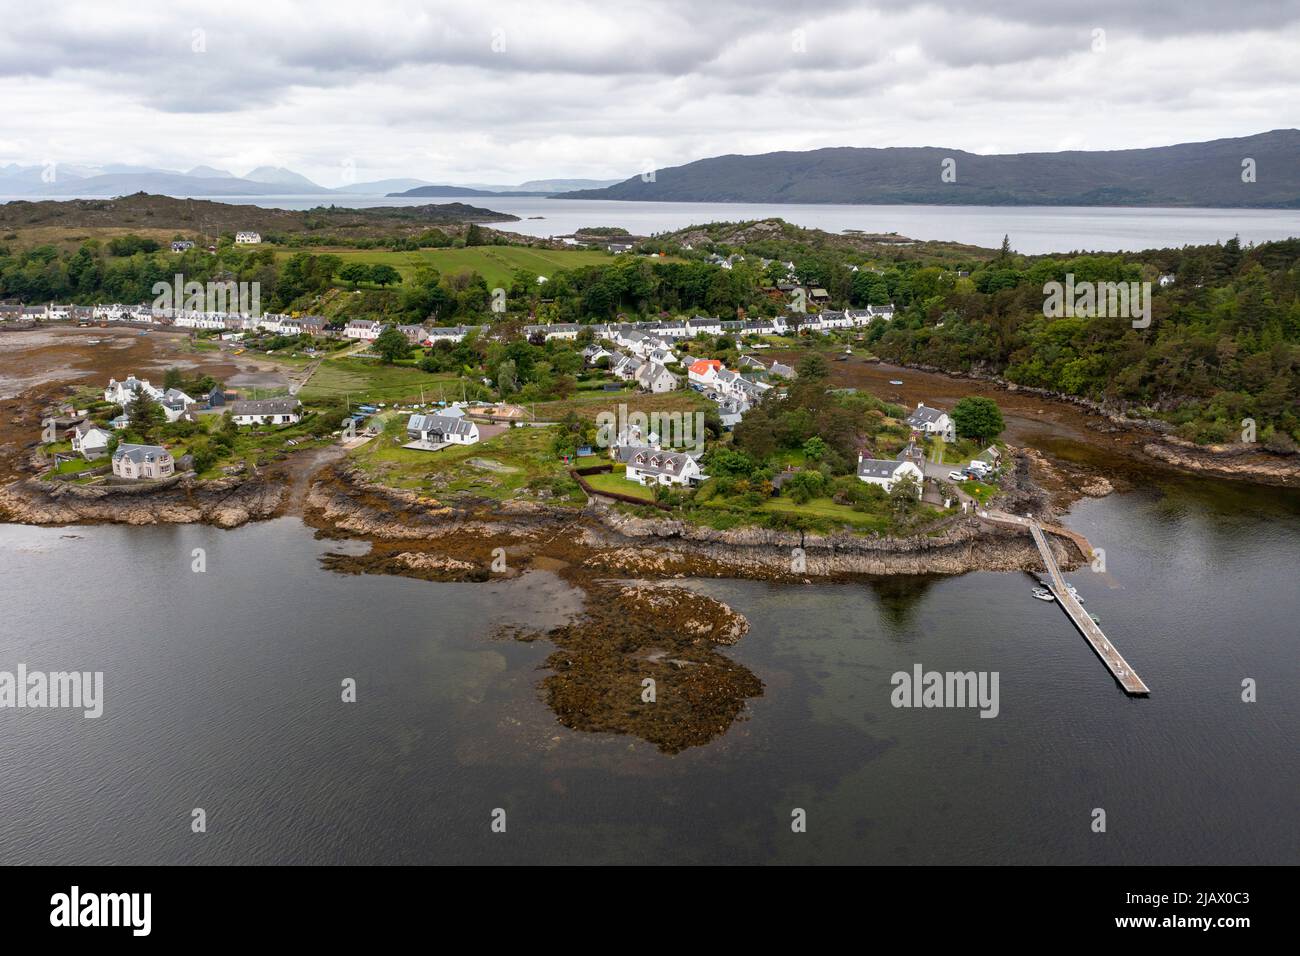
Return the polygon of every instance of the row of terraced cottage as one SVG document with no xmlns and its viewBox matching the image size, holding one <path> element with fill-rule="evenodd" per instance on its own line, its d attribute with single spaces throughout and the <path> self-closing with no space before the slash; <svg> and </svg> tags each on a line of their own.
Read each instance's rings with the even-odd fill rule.
<svg viewBox="0 0 1300 956">
<path fill-rule="evenodd" d="M 339 330 L 331 327 L 329 320 L 319 315 L 290 316 L 285 314 L 179 310 L 115 303 L 86 306 L 53 304 L 39 305 L 0 303 L 0 321 L 74 321 L 142 324 L 233 333 L 253 331 L 314 336 L 340 334 L 342 338 L 373 342 L 389 324 L 378 320 L 351 319 Z M 556 323 L 524 326 L 524 334 L 531 339 L 575 339 L 584 328 L 591 328 L 597 337 L 608 338 L 614 333 L 634 331 L 672 341 L 699 335 L 754 335 L 833 331 L 865 326 L 878 319 L 889 320 L 893 315 L 892 304 L 855 310 L 790 313 L 770 318 L 731 320 L 699 316 L 683 321 L 651 320 L 600 324 Z M 458 342 L 473 333 L 489 334 L 491 325 L 432 326 L 403 324 L 395 326 L 415 345 L 428 347 L 441 341 Z"/>
<path fill-rule="evenodd" d="M 650 320 L 616 323 L 558 323 L 525 325 L 523 331 L 530 340 L 575 340 L 584 329 L 589 329 L 597 339 L 607 339 L 623 345 L 621 338 L 633 333 L 667 343 L 701 335 L 773 335 L 804 332 L 825 332 L 864 327 L 874 321 L 892 319 L 894 312 L 892 304 L 855 310 L 789 313 L 775 317 L 735 320 L 698 316 L 682 321 Z M 431 346 L 440 341 L 459 342 L 471 334 L 486 334 L 490 332 L 490 324 L 448 326 L 400 325 L 396 326 L 414 345 Z M 342 331 L 344 338 L 374 342 L 389 324 L 377 320 L 350 320 Z"/>
</svg>

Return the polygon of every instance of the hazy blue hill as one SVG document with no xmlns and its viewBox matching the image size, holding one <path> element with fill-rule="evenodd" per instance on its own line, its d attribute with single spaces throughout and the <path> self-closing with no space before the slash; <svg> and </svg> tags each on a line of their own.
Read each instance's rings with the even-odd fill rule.
<svg viewBox="0 0 1300 956">
<path fill-rule="evenodd" d="M 562 198 L 718 202 L 1003 205 L 1058 205 L 1300 207 L 1300 130 L 1277 130 L 1248 137 L 1133 150 L 981 155 L 941 147 L 859 148 L 846 147 L 745 156 L 727 155 L 656 171 L 653 182 L 634 177 L 611 187 L 563 193 Z M 1256 160 L 1256 183 L 1242 183 L 1242 162 L 1246 157 Z M 955 159 L 955 182 L 941 180 L 944 159 Z"/>
<path fill-rule="evenodd" d="M 388 192 L 387 197 L 428 197 L 471 196 L 476 197 L 547 196 L 551 193 L 514 190 L 488 190 L 466 187 L 442 185 L 428 185 L 397 192 Z"/>
</svg>

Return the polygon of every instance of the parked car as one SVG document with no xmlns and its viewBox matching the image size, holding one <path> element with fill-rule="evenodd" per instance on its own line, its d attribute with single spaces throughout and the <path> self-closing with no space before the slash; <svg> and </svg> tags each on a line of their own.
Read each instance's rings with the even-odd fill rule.
<svg viewBox="0 0 1300 956">
<path fill-rule="evenodd" d="M 960 471 L 954 471 L 949 473 L 948 478 L 949 480 L 958 482 L 966 480 L 968 476 L 964 473 Z"/>
</svg>

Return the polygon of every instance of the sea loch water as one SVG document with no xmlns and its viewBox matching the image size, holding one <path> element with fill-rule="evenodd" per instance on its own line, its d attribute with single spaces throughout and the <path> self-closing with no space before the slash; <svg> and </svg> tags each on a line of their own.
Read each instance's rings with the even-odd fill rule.
<svg viewBox="0 0 1300 956">
<path fill-rule="evenodd" d="M 1015 250 L 1027 254 L 1063 253 L 1076 250 L 1131 251 L 1227 241 L 1237 234 L 1243 243 L 1259 243 L 1300 235 L 1300 211 L 1189 208 L 961 206 L 627 202 L 598 200 L 571 200 L 534 197 L 457 197 L 407 198 L 328 194 L 304 196 L 208 197 L 221 202 L 303 210 L 327 204 L 356 208 L 461 202 L 519 216 L 521 221 L 500 224 L 503 229 L 540 237 L 567 235 L 582 227 L 619 226 L 636 235 L 651 235 L 696 224 L 778 217 L 800 226 L 836 232 L 853 229 L 871 233 L 895 233 L 919 240 L 951 241 L 996 249 L 1007 234 Z M 0 197 L 2 201 L 31 197 Z"/>
<path fill-rule="evenodd" d="M 95 721 L 69 710 L 0 710 L 0 858 L 11 863 L 456 862 L 1297 863 L 1294 824 L 1300 709 L 1295 562 L 1300 550 L 1300 501 L 1294 493 L 1156 476 L 1133 493 L 1080 503 L 1069 522 L 1107 550 L 1107 573 L 1069 576 L 1153 691 L 1148 700 L 1126 698 L 1056 606 L 1031 599 L 1028 575 L 991 573 L 793 586 L 741 581 L 693 583 L 748 615 L 753 630 L 728 653 L 766 683 L 744 718 L 711 743 L 668 757 L 636 738 L 570 731 L 557 722 L 535 689 L 549 646 L 490 638 L 497 621 L 549 626 L 573 611 L 571 594 L 544 572 L 505 583 L 449 584 L 325 572 L 317 560 L 331 545 L 290 517 L 226 532 L 201 526 L 45 528 L 0 525 L 0 578 L 6 585 L 0 660 L 48 670 L 104 671 L 102 716 Z M 972 708 L 894 708 L 890 675 L 915 668 L 999 673 L 999 713 L 990 720 Z M 207 572 L 191 571 L 191 548 L 207 548 Z M 1258 703 L 1241 701 L 1242 679 L 1257 681 Z M 357 703 L 342 703 L 340 684 L 356 679 Z M 193 809 L 205 810 L 207 833 L 191 832 Z M 794 809 L 807 812 L 807 833 L 791 832 Z M 1107 833 L 1091 831 L 1094 809 L 1106 810 Z M 490 830 L 494 810 L 506 811 L 506 833 Z"/>
</svg>

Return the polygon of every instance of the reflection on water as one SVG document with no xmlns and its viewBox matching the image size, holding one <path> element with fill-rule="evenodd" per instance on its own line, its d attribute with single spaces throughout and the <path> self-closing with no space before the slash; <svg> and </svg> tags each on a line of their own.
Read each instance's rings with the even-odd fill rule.
<svg viewBox="0 0 1300 956">
<path fill-rule="evenodd" d="M 1147 701 L 1126 698 L 1056 606 L 1031 599 L 1025 575 L 988 573 L 802 586 L 714 579 L 689 584 L 746 615 L 752 630 L 721 654 L 764 683 L 737 720 L 709 742 L 670 756 L 632 735 L 572 730 L 557 721 L 537 690 L 554 645 L 492 639 L 501 622 L 552 622 L 565 595 L 546 574 L 479 586 L 321 571 L 319 556 L 336 547 L 289 518 L 225 532 L 203 527 L 40 529 L 0 525 L 0 568 L 10 592 L 0 665 L 105 671 L 105 715 L 97 722 L 59 711 L 0 711 L 0 855 L 10 862 L 790 862 L 1295 863 L 1294 812 L 1300 598 L 1294 585 L 1300 514 L 1295 493 L 1163 476 L 1128 494 L 1078 502 L 1069 522 L 1107 550 L 1107 572 L 1068 575 L 1153 691 Z M 890 675 L 919 663 L 929 669 L 999 672 L 1001 715 L 988 721 L 969 710 L 891 708 Z M 199 841 L 186 826 L 193 806 L 208 810 L 209 833 Z M 488 831 L 494 807 L 509 812 L 508 840 Z M 1092 834 L 1089 812 L 1105 806 L 1112 833 Z M 1259 703 L 1240 702 L 1242 678 L 1258 680 Z M 808 811 L 808 833 L 790 833 L 791 808 Z M 190 571 L 190 549 L 207 548 L 207 573 Z M 358 703 L 341 703 L 340 681 L 357 679 Z"/>
</svg>

